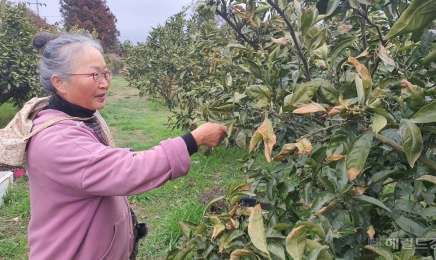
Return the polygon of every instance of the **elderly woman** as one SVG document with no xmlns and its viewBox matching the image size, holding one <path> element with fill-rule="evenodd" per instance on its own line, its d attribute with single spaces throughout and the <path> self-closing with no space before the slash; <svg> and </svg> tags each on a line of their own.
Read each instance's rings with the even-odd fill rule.
<svg viewBox="0 0 436 260">
<path fill-rule="evenodd" d="M 34 128 L 56 117 L 69 116 L 82 118 L 82 120 L 65 120 L 54 124 L 34 136 L 29 143 L 27 159 L 30 184 L 31 204 L 31 219 L 28 231 L 30 251 L 30 259 L 124 259 L 135 258 L 135 227 L 132 223 L 132 216 L 126 196 L 142 193 L 159 186 L 170 180 L 186 175 L 190 168 L 190 155 L 197 151 L 199 145 L 216 146 L 226 137 L 226 127 L 218 124 L 208 123 L 183 136 L 163 141 L 157 146 L 147 151 L 133 152 L 129 149 L 115 148 L 107 127 L 97 110 L 105 107 L 105 100 L 112 76 L 112 71 L 108 70 L 102 54 L 103 50 L 100 44 L 84 35 L 64 34 L 56 37 L 47 33 L 35 35 L 33 45 L 43 53 L 40 63 L 40 82 L 43 89 L 51 95 L 48 106 L 38 114 L 34 121 Z"/>
</svg>

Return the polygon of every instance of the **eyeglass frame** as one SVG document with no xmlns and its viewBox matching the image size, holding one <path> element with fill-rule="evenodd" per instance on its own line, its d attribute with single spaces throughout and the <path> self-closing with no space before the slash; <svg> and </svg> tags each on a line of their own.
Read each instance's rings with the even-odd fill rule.
<svg viewBox="0 0 436 260">
<path fill-rule="evenodd" d="M 104 79 L 103 78 L 108 81 L 112 79 L 113 75 L 113 74 L 112 70 L 107 70 L 104 72 L 97 72 L 82 74 L 68 74 L 71 76 L 84 75 L 88 76 L 92 76 L 95 83 L 96 82 L 100 82 Z M 103 76 L 100 80 L 96 80 L 95 77 L 96 74 L 100 74 L 99 73 L 103 74 Z"/>
</svg>

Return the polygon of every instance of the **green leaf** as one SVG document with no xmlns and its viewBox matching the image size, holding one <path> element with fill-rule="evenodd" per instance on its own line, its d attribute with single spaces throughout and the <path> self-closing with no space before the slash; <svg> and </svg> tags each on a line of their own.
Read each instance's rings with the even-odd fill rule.
<svg viewBox="0 0 436 260">
<path fill-rule="evenodd" d="M 322 102 L 327 103 L 333 105 L 337 104 L 339 102 L 338 100 L 339 94 L 337 90 L 333 87 L 333 85 L 326 81 L 325 80 L 325 84 L 321 85 L 317 92 L 317 95 Z"/>
<path fill-rule="evenodd" d="M 351 214 L 354 227 L 354 228 L 358 228 L 363 226 L 362 225 L 364 224 L 364 219 L 361 213 L 354 207 L 350 205 L 349 206 L 349 207 Z"/>
<path fill-rule="evenodd" d="M 209 201 L 206 205 L 203 211 L 203 215 L 205 215 L 205 214 L 210 207 L 217 202 L 225 198 L 225 196 L 221 196 L 214 198 Z"/>
<path fill-rule="evenodd" d="M 237 260 L 241 257 L 246 256 L 255 256 L 256 254 L 252 252 L 245 249 L 238 249 L 234 251 L 230 254 L 230 260 Z"/>
<path fill-rule="evenodd" d="M 425 208 L 421 213 L 420 212 L 421 216 L 425 217 L 429 217 L 436 216 L 436 207 L 427 207 L 429 208 Z"/>
<path fill-rule="evenodd" d="M 333 184 L 328 179 L 321 176 L 318 176 L 319 181 L 322 183 L 322 184 L 329 192 L 334 193 L 335 193 L 335 188 Z"/>
<path fill-rule="evenodd" d="M 332 51 L 330 58 L 330 65 L 333 70 L 335 71 L 339 70 L 336 67 L 336 66 L 338 62 L 338 57 L 341 52 L 346 48 L 351 45 L 355 43 L 357 39 L 355 37 L 351 37 L 344 40 L 337 45 L 335 47 Z"/>
<path fill-rule="evenodd" d="M 268 105 L 271 101 L 271 92 L 269 88 L 263 85 L 253 85 L 249 87 L 248 87 L 245 92 L 247 96 L 248 96 L 254 99 L 258 100 L 257 107 L 262 107 Z"/>
<path fill-rule="evenodd" d="M 346 166 L 347 170 L 354 169 L 360 173 L 363 169 L 365 165 L 371 147 L 374 134 L 373 132 L 366 132 L 361 135 L 356 139 L 351 144 L 347 152 L 346 162 Z"/>
<path fill-rule="evenodd" d="M 419 181 L 425 181 L 430 182 L 434 184 L 436 184 L 436 177 L 434 176 L 428 175 L 424 175 L 417 179 Z"/>
<path fill-rule="evenodd" d="M 319 81 L 320 80 L 316 80 L 312 81 L 303 83 L 300 84 L 295 87 L 293 92 L 289 97 L 291 98 L 287 99 L 285 97 L 285 107 L 295 107 L 299 105 L 303 105 L 307 104 L 311 100 L 321 84 L 322 84 L 323 80 Z"/>
<path fill-rule="evenodd" d="M 363 247 L 377 254 L 387 260 L 394 260 L 393 255 L 391 251 L 383 246 L 379 245 L 375 246 L 369 245 L 367 245 Z"/>
<path fill-rule="evenodd" d="M 351 143 L 357 138 L 358 134 L 358 132 L 355 126 L 346 125 L 339 129 L 335 132 L 330 140 L 330 144 L 329 145 L 326 153 L 328 157 L 338 154 L 346 154 L 347 151 Z"/>
<path fill-rule="evenodd" d="M 314 252 L 313 251 L 323 247 L 321 244 L 315 241 L 308 239 L 306 239 L 306 248 L 308 253 Z M 324 250 L 321 250 L 318 255 L 318 259 L 327 260 L 332 260 L 332 258 L 328 251 Z"/>
<path fill-rule="evenodd" d="M 326 259 L 322 257 L 324 256 L 324 254 L 328 248 L 327 246 L 321 246 L 311 251 L 307 259 L 308 260 L 317 260 L 318 258 L 321 259 Z"/>
<path fill-rule="evenodd" d="M 394 117 L 385 110 L 382 108 L 377 108 L 369 106 L 368 105 L 368 109 L 376 114 L 380 115 L 386 118 L 388 122 L 394 125 L 398 125 L 397 124 L 395 120 Z"/>
<path fill-rule="evenodd" d="M 425 123 L 436 122 L 436 101 L 434 101 L 429 104 L 426 105 L 419 110 L 419 111 L 415 113 L 411 119 L 409 119 L 409 122 L 414 123 Z"/>
<path fill-rule="evenodd" d="M 406 217 L 401 215 L 401 216 L 398 217 L 394 219 L 397 224 L 405 231 L 409 233 L 411 233 L 417 236 L 421 235 L 425 228 L 423 225 L 413 219 Z"/>
<path fill-rule="evenodd" d="M 382 208 L 390 212 L 391 210 L 385 205 L 380 201 L 374 198 L 364 195 L 359 195 L 351 198 L 359 201 L 373 204 Z"/>
<path fill-rule="evenodd" d="M 435 50 L 431 52 L 427 55 L 425 57 L 423 60 L 422 64 L 427 65 L 428 65 L 432 62 L 436 61 L 436 50 Z"/>
<path fill-rule="evenodd" d="M 325 239 L 325 234 L 321 227 L 317 224 L 313 222 L 307 221 L 301 221 L 296 224 L 294 228 L 296 228 L 300 226 L 304 226 L 309 229 L 316 234 L 323 240 Z"/>
<path fill-rule="evenodd" d="M 383 116 L 378 114 L 374 114 L 374 116 L 372 118 L 373 123 L 372 125 L 372 129 L 376 136 L 379 132 L 380 131 L 387 125 L 387 119 Z"/>
<path fill-rule="evenodd" d="M 273 225 L 271 228 L 278 231 L 281 231 L 292 228 L 296 225 L 293 224 L 285 223 L 280 223 Z"/>
<path fill-rule="evenodd" d="M 376 173 L 372 176 L 368 182 L 368 184 L 377 183 L 381 182 L 385 180 L 391 176 L 392 175 L 394 175 L 400 172 L 396 171 L 390 170 L 384 170 Z"/>
<path fill-rule="evenodd" d="M 423 147 L 423 141 L 422 136 L 420 130 L 417 125 L 413 123 L 408 120 L 403 119 L 400 125 L 400 129 L 402 136 L 402 147 L 403 147 L 410 166 L 413 167 L 416 161 L 422 153 Z"/>
<path fill-rule="evenodd" d="M 295 260 L 299 260 L 303 259 L 305 247 L 306 247 L 306 229 L 304 225 L 297 228 L 294 228 L 291 233 L 287 236 L 286 241 L 286 249 L 289 255 Z"/>
<path fill-rule="evenodd" d="M 259 13 L 263 13 L 268 11 L 271 7 L 272 6 L 268 5 L 264 4 L 266 5 L 262 5 L 256 8 L 255 12 L 256 14 Z"/>
<path fill-rule="evenodd" d="M 411 32 L 415 34 L 419 34 L 435 19 L 434 12 L 430 12 L 436 10 L 436 0 L 414 0 L 405 11 L 404 11 L 385 37 L 385 41 L 399 35 L 402 35 Z"/>
<path fill-rule="evenodd" d="M 277 257 L 282 260 L 286 260 L 285 251 L 282 245 L 278 243 L 268 243 L 268 248 L 269 252 L 276 256 Z"/>
<path fill-rule="evenodd" d="M 245 235 L 245 232 L 237 229 L 238 230 L 233 230 L 227 231 L 222 235 L 220 239 L 221 245 L 224 249 L 226 249 L 232 246 L 232 241 L 239 237 Z"/>
<path fill-rule="evenodd" d="M 269 256 L 269 252 L 267 246 L 265 231 L 265 229 L 263 221 L 262 210 L 260 204 L 257 204 L 253 209 L 252 213 L 250 214 L 248 228 L 248 233 L 251 240 L 251 241 L 256 248 L 263 252 L 268 254 Z"/>
<path fill-rule="evenodd" d="M 317 195 L 312 204 L 311 212 L 315 213 L 325 206 L 327 204 L 333 201 L 336 197 L 337 196 L 332 193 L 328 192 L 322 192 L 318 194 Z"/>
<path fill-rule="evenodd" d="M 190 233 L 191 229 L 190 229 L 189 225 L 188 225 L 183 221 L 179 221 L 178 224 L 184 236 L 189 239 L 190 235 Z"/>
<path fill-rule="evenodd" d="M 338 161 L 336 165 L 336 174 L 335 174 L 337 186 L 338 186 L 338 192 L 342 194 L 349 181 L 348 172 L 347 174 L 346 168 L 346 164 L 345 159 L 342 159 Z"/>
<path fill-rule="evenodd" d="M 413 249 L 406 249 L 402 248 L 400 254 L 400 258 L 398 259 L 403 260 L 413 260 L 413 258 L 410 258 L 415 255 L 415 247 L 411 248 Z"/>
<path fill-rule="evenodd" d="M 314 20 L 314 16 L 315 12 L 313 8 L 306 8 L 302 13 L 300 30 L 303 36 L 305 34 L 308 29 L 312 26 Z"/>
</svg>

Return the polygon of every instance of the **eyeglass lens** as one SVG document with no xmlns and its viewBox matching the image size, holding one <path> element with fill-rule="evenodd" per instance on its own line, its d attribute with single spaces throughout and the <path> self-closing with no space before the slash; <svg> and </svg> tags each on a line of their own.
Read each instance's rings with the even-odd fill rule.
<svg viewBox="0 0 436 260">
<path fill-rule="evenodd" d="M 104 74 L 104 78 L 107 80 L 111 80 L 112 78 L 112 72 L 113 71 L 109 70 L 105 72 L 99 72 L 93 73 L 93 77 L 94 81 L 98 82 L 102 80 L 103 79 L 102 77 Z"/>
</svg>

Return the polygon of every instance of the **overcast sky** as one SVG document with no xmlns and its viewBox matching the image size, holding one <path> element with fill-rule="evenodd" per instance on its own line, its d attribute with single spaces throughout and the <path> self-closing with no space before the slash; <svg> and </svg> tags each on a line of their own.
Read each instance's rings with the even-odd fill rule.
<svg viewBox="0 0 436 260">
<path fill-rule="evenodd" d="M 140 42 L 145 42 L 149 31 L 151 31 L 152 27 L 157 27 L 158 24 L 163 25 L 168 18 L 182 10 L 182 6 L 188 6 L 193 0 L 107 0 L 107 4 L 112 12 L 116 17 L 118 21 L 116 26 L 120 33 L 119 41 L 123 42 L 128 39 L 133 43 Z M 26 2 L 28 7 L 37 12 L 36 3 L 38 3 L 39 15 L 46 18 L 48 23 L 51 24 L 61 20 L 59 9 L 59 0 L 14 0 L 11 2 Z"/>
</svg>

